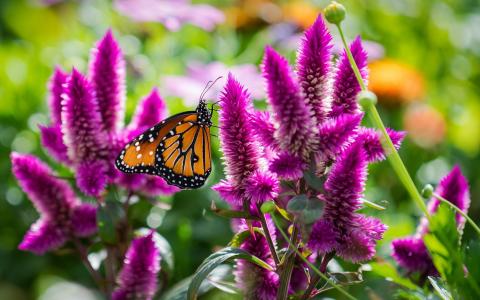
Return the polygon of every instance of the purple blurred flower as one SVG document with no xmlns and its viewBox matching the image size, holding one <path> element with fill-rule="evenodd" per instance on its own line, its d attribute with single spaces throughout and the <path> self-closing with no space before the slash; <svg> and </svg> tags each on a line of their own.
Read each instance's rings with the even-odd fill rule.
<svg viewBox="0 0 480 300">
<path fill-rule="evenodd" d="M 114 5 L 117 11 L 137 22 L 158 22 L 163 24 L 169 31 L 178 31 L 184 24 L 189 23 L 210 32 L 219 24 L 223 23 L 225 19 L 223 12 L 209 5 L 203 4 L 193 4 L 188 0 L 116 0 Z"/>
<path fill-rule="evenodd" d="M 345 49 L 337 61 L 337 70 L 334 78 L 333 89 L 333 94 L 332 105 L 330 115 L 331 117 L 335 117 L 345 113 L 357 113 L 359 110 L 356 100 L 356 95 L 360 92 L 361 88 L 350 65 Z M 368 75 L 367 62 L 367 54 L 363 48 L 360 37 L 358 37 L 351 43 L 350 48 L 353 57 L 359 69 L 363 79 L 366 80 Z"/>
<path fill-rule="evenodd" d="M 394 240 L 392 243 L 392 255 L 399 265 L 411 272 L 419 272 L 423 275 L 433 275 L 438 274 L 436 270 L 425 246 L 422 239 L 424 235 L 428 232 L 428 222 L 426 218 L 422 218 L 415 236 Z M 466 179 L 457 164 L 440 182 L 435 191 L 435 193 L 448 200 L 467 214 L 470 204 L 470 197 L 468 183 Z M 440 201 L 433 197 L 428 204 L 428 209 L 429 213 L 433 214 L 437 211 Z M 456 216 L 457 226 L 459 231 L 463 230 L 465 220 L 458 212 Z"/>
<path fill-rule="evenodd" d="M 366 153 L 367 159 L 370 162 L 376 162 L 384 160 L 386 158 L 385 153 L 382 146 L 382 141 L 383 137 L 381 133 L 375 130 L 376 129 L 362 127 L 359 131 L 357 138 L 362 140 L 364 144 L 364 148 Z M 394 145 L 397 150 L 399 149 L 404 138 L 407 132 L 401 131 L 395 131 L 387 127 L 387 132 Z"/>
<path fill-rule="evenodd" d="M 316 128 L 311 116 L 311 114 L 303 98 L 298 85 L 285 58 L 281 57 L 272 47 L 266 47 L 262 71 L 267 84 L 268 101 L 273 111 L 273 117 L 278 126 L 275 134 L 281 148 L 299 157 L 306 159 L 315 146 L 314 143 L 316 132 Z"/>
<path fill-rule="evenodd" d="M 286 152 L 282 152 L 277 156 L 270 161 L 269 170 L 274 173 L 281 178 L 287 180 L 295 180 L 301 178 L 303 175 L 303 171 L 306 169 L 305 162 L 301 159 Z"/>
<path fill-rule="evenodd" d="M 300 84 L 305 95 L 306 102 L 310 108 L 314 117 L 316 118 L 317 124 L 325 120 L 327 116 L 328 106 L 330 101 L 331 69 L 331 62 L 332 56 L 331 52 L 332 44 L 331 42 L 332 38 L 324 21 L 321 15 L 319 15 L 313 26 L 306 31 L 299 51 L 298 66 L 298 75 Z"/>
<path fill-rule="evenodd" d="M 220 62 L 213 62 L 206 64 L 194 61 L 188 63 L 187 72 L 187 76 L 163 76 L 163 83 L 162 88 L 167 96 L 175 96 L 183 99 L 184 103 L 189 106 L 193 106 L 198 104 L 198 98 L 200 94 L 205 87 L 205 80 L 214 80 L 220 76 L 224 76 L 205 95 L 205 99 L 218 99 L 221 94 L 221 89 L 226 83 L 228 73 L 233 73 L 231 74 L 246 86 L 250 92 L 253 99 L 261 99 L 265 98 L 265 92 L 262 82 L 262 78 L 256 66 L 248 64 L 228 66 Z M 185 88 L 186 85 L 190 88 Z"/>
<path fill-rule="evenodd" d="M 41 140 L 42 145 L 47 151 L 54 159 L 67 165 L 69 165 L 71 162 L 68 157 L 67 152 L 67 148 L 63 141 L 63 136 L 61 130 L 61 125 L 59 124 L 57 125 L 45 126 L 39 125 Z"/>
<path fill-rule="evenodd" d="M 89 73 L 101 116 L 103 128 L 106 132 L 114 132 L 120 129 L 123 125 L 125 98 L 125 63 L 122 52 L 117 42 L 114 38 L 111 30 L 108 31 L 92 50 L 89 69 Z"/>
<path fill-rule="evenodd" d="M 160 95 L 157 88 L 154 88 L 150 93 L 150 94 L 143 99 L 138 106 L 128 127 L 139 131 L 143 131 L 165 119 L 167 116 L 168 111 L 167 110 L 166 104 Z"/>
<path fill-rule="evenodd" d="M 153 232 L 145 236 L 139 237 L 133 240 L 125 256 L 123 267 L 118 276 L 118 286 L 112 294 L 112 300 L 142 299 L 147 300 L 152 299 L 156 292 L 157 288 L 157 275 L 160 270 L 160 253 L 154 241 Z"/>
<path fill-rule="evenodd" d="M 96 210 L 94 206 L 79 201 L 70 187 L 66 182 L 55 177 L 52 171 L 49 167 L 34 156 L 15 153 L 11 153 L 12 167 L 12 171 L 22 189 L 26 192 L 32 202 L 40 214 L 40 218 L 30 229 L 19 246 L 19 249 L 32 252 L 38 254 L 42 254 L 47 251 L 55 249 L 63 245 L 65 242 L 73 237 L 81 237 L 88 236 L 96 232 Z"/>
<path fill-rule="evenodd" d="M 261 154 L 259 151 L 259 144 L 252 133 L 253 129 L 250 122 L 250 117 L 253 107 L 247 91 L 234 78 L 230 73 L 220 100 L 220 111 L 219 115 L 220 131 L 220 140 L 224 158 L 226 176 L 227 181 L 215 186 L 213 189 L 226 196 L 226 200 L 234 200 L 232 204 L 235 206 L 241 206 L 242 201 L 246 199 L 244 193 L 246 181 L 250 175 L 259 169 L 259 161 Z M 225 195 L 229 191 L 235 191 L 235 194 Z M 241 195 L 242 198 L 236 198 Z"/>
<path fill-rule="evenodd" d="M 241 259 L 237 261 L 235 271 L 234 273 L 237 284 L 243 293 L 244 299 L 251 300 L 261 299 L 264 300 L 272 300 L 276 299 L 277 292 L 279 285 L 279 277 L 275 272 L 266 270 L 256 265 Z M 256 256 L 269 264 L 273 267 L 274 263 L 265 237 L 258 234 L 255 237 L 251 236 L 247 237 L 240 247 L 242 249 Z M 273 243 L 276 243 L 275 227 L 270 217 L 267 214 L 266 219 Z M 239 225 L 238 232 L 248 230 L 248 227 L 244 221 Z M 260 227 L 260 225 L 255 223 L 251 226 Z"/>
<path fill-rule="evenodd" d="M 333 167 L 324 186 L 326 192 L 325 197 L 325 205 L 323 217 L 314 224 L 310 238 L 309 247 L 324 253 L 334 251 L 344 259 L 353 262 L 358 262 L 370 259 L 375 253 L 375 241 L 381 239 L 382 235 L 386 228 L 379 220 L 361 215 L 355 212 L 360 208 L 366 177 L 366 170 L 367 164 L 366 155 L 361 142 L 357 142 L 350 145 L 341 155 Z"/>
</svg>

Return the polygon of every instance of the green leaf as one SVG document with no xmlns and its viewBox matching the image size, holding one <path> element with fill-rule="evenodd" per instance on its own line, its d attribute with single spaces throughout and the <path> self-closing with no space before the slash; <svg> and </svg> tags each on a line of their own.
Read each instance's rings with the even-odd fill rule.
<svg viewBox="0 0 480 300">
<path fill-rule="evenodd" d="M 455 212 L 447 206 L 443 204 L 440 204 L 436 213 L 432 217 L 429 226 L 429 232 L 425 235 L 423 239 L 435 266 L 443 279 L 451 286 L 459 279 L 463 277 L 463 265 L 462 258 L 459 246 L 460 244 L 460 238 L 455 219 Z"/>
<path fill-rule="evenodd" d="M 312 170 L 309 170 L 304 172 L 304 176 L 303 177 L 306 183 L 312 188 L 318 191 L 322 191 L 323 189 L 324 181 L 323 179 L 316 176 Z"/>
<path fill-rule="evenodd" d="M 408 279 L 403 277 L 399 274 L 394 266 L 387 262 L 373 262 L 368 264 L 370 267 L 372 272 L 380 276 L 385 278 L 386 280 L 391 281 L 399 285 L 412 290 L 419 290 L 418 286 Z"/>
<path fill-rule="evenodd" d="M 236 233 L 235 235 L 234 235 L 228 245 L 229 247 L 236 248 L 240 247 L 240 245 L 244 242 L 247 237 L 251 236 L 251 234 L 250 230 L 247 230 Z M 262 228 L 256 227 L 252 227 L 253 231 L 265 236 L 265 234 Z"/>
<path fill-rule="evenodd" d="M 366 199 L 362 199 L 362 202 L 365 207 L 368 207 L 377 210 L 382 211 L 386 209 L 386 208 L 377 204 Z"/>
<path fill-rule="evenodd" d="M 467 270 L 466 276 L 465 280 L 461 280 L 457 285 L 457 288 L 459 293 L 463 299 L 480 299 L 480 279 L 480 241 L 475 240 L 470 242 L 468 246 L 465 248 L 463 256 L 464 258 L 464 264 Z"/>
<path fill-rule="evenodd" d="M 218 282 L 224 279 L 230 275 L 232 270 L 231 266 L 225 265 L 220 265 L 214 270 L 210 273 L 207 280 L 203 281 L 198 290 L 198 295 L 202 295 L 206 293 L 216 286 L 212 285 L 212 281 Z M 162 295 L 161 300 L 183 300 L 187 299 L 187 292 L 192 280 L 194 276 L 192 275 L 182 280 L 176 284 Z"/>
<path fill-rule="evenodd" d="M 306 210 L 308 198 L 307 195 L 303 194 L 299 195 L 298 195 L 289 200 L 288 204 L 287 205 L 287 211 L 291 213 L 301 213 L 305 208 Z"/>
<path fill-rule="evenodd" d="M 118 241 L 117 230 L 118 226 L 121 221 L 125 219 L 125 214 L 123 208 L 119 202 L 107 200 L 104 204 L 99 206 L 97 210 L 97 223 L 99 235 L 102 241 L 108 244 L 114 244 Z"/>
<path fill-rule="evenodd" d="M 231 260 L 236 259 L 244 259 L 261 267 L 271 271 L 273 270 L 271 266 L 262 260 L 241 249 L 237 248 L 233 248 L 227 247 L 217 252 L 212 254 L 204 260 L 195 273 L 190 283 L 187 294 L 187 299 L 191 300 L 195 300 L 197 298 L 201 285 L 204 280 L 215 268 L 224 263 Z"/>
<path fill-rule="evenodd" d="M 349 285 L 363 282 L 362 272 L 337 272 L 335 273 L 329 273 L 330 277 L 335 283 L 343 285 Z"/>
<path fill-rule="evenodd" d="M 286 211 L 286 210 L 281 208 L 277 205 L 276 204 L 276 209 L 284 219 L 288 221 L 292 221 L 293 220 L 293 216 Z"/>
<path fill-rule="evenodd" d="M 302 211 L 301 220 L 306 224 L 311 224 L 318 220 L 322 214 L 324 205 L 323 202 L 316 198 L 309 198 L 307 201 L 307 205 L 305 209 Z"/>
<path fill-rule="evenodd" d="M 453 298 L 451 294 L 447 288 L 444 286 L 446 285 L 442 278 L 430 276 L 428 276 L 428 279 L 433 287 L 440 297 L 444 300 L 453 300 Z"/>
<path fill-rule="evenodd" d="M 218 208 L 216 207 L 215 202 L 211 201 L 211 211 L 215 214 L 222 217 L 230 219 L 239 218 L 254 220 L 258 220 L 258 218 L 244 211 L 230 210 Z"/>
</svg>

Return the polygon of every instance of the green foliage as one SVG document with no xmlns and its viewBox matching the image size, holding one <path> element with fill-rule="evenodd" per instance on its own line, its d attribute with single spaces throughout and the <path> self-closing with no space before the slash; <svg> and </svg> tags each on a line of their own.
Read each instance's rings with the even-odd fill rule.
<svg viewBox="0 0 480 300">
<path fill-rule="evenodd" d="M 224 263 L 236 259 L 244 259 L 259 266 L 268 270 L 273 270 L 267 263 L 243 250 L 238 248 L 233 248 L 227 247 L 211 255 L 207 258 L 202 263 L 194 274 L 189 286 L 187 294 L 187 299 L 192 300 L 196 299 L 198 295 L 198 291 L 203 281 L 215 268 Z"/>
</svg>

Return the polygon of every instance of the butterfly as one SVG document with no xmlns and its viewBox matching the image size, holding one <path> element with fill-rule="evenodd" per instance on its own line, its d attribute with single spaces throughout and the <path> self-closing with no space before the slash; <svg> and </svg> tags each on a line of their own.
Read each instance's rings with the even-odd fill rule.
<svg viewBox="0 0 480 300">
<path fill-rule="evenodd" d="M 203 97 L 208 90 L 219 78 L 212 83 L 210 80 L 201 95 L 199 103 L 195 111 L 188 111 L 171 116 L 145 131 L 127 144 L 116 159 L 116 166 L 121 172 L 148 174 L 160 176 L 166 180 L 170 185 L 174 185 L 183 189 L 193 189 L 201 187 L 207 179 L 211 172 L 211 136 L 210 131 L 213 107 L 209 110 Z"/>
</svg>

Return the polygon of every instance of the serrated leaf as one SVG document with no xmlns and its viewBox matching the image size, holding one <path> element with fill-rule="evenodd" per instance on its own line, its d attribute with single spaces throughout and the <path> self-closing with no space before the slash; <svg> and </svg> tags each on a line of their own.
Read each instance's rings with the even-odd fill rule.
<svg viewBox="0 0 480 300">
<path fill-rule="evenodd" d="M 308 198 L 307 195 L 303 194 L 299 195 L 298 195 L 289 200 L 288 204 L 287 205 L 287 211 L 291 213 L 299 213 L 306 209 L 307 205 Z"/>
<path fill-rule="evenodd" d="M 428 276 L 428 280 L 429 280 L 432 286 L 438 294 L 443 300 L 453 300 L 453 298 L 451 294 L 445 286 L 445 282 L 440 278 L 438 277 Z"/>
<path fill-rule="evenodd" d="M 217 252 L 212 254 L 204 260 L 195 273 L 190 283 L 187 293 L 187 299 L 192 300 L 197 299 L 199 289 L 201 285 L 204 280 L 215 268 L 224 263 L 236 259 L 244 259 L 261 267 L 271 271 L 273 270 L 271 266 L 262 260 L 257 257 L 252 255 L 246 251 L 238 248 L 233 248 L 227 247 Z"/>
<path fill-rule="evenodd" d="M 240 247 L 240 246 L 245 240 L 247 238 L 252 235 L 250 230 L 246 230 L 237 233 L 233 236 L 231 240 L 228 244 L 229 247 L 236 248 Z M 252 227 L 253 231 L 265 236 L 265 234 L 262 228 L 256 227 Z"/>
</svg>

